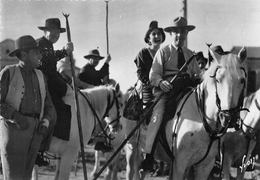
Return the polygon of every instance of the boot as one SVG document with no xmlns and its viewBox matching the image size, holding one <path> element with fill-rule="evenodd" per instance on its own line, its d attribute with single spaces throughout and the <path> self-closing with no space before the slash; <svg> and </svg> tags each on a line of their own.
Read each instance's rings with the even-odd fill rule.
<svg viewBox="0 0 260 180">
<path fill-rule="evenodd" d="M 142 162 L 141 166 L 141 170 L 145 171 L 146 172 L 155 172 L 154 166 L 154 162 L 155 162 L 154 158 L 152 154 L 146 154 L 146 157 L 145 158 Z"/>
<path fill-rule="evenodd" d="M 39 167 L 44 166 L 48 166 L 50 162 L 49 163 L 49 159 L 45 156 L 42 154 L 45 152 L 38 152 L 37 157 L 35 163 L 35 165 L 38 165 Z"/>
</svg>

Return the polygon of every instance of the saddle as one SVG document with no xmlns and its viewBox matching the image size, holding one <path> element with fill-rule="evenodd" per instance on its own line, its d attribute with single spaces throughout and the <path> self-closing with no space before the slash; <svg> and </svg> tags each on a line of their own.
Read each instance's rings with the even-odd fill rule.
<svg viewBox="0 0 260 180">
<path fill-rule="evenodd" d="M 56 110 L 57 116 L 56 124 L 54 128 L 53 136 L 63 140 L 69 141 L 70 130 L 71 126 L 71 106 L 66 104 L 65 103 L 62 98 L 65 96 L 69 88 L 65 81 L 64 81 L 60 75 L 56 75 L 58 76 L 53 76 L 53 78 L 48 80 L 48 86 L 52 101 L 54 106 Z"/>
<path fill-rule="evenodd" d="M 154 145 L 154 149 L 159 141 L 161 146 L 165 151 L 168 156 L 172 159 L 174 159 L 174 157 L 170 148 L 167 141 L 166 136 L 165 127 L 168 121 L 172 119 L 175 115 L 176 114 L 176 110 L 181 101 L 185 95 L 191 91 L 191 89 L 192 88 L 188 87 L 186 88 L 178 94 L 173 95 L 169 101 L 167 102 L 165 111 L 161 125 L 157 134 L 157 136 Z"/>
</svg>

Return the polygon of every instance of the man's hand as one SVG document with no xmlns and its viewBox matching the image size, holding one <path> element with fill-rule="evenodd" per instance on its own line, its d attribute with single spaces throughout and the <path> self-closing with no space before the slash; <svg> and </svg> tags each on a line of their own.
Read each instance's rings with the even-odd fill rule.
<svg viewBox="0 0 260 180">
<path fill-rule="evenodd" d="M 105 63 L 109 64 L 110 60 L 111 62 L 111 58 L 110 54 L 106 54 L 108 55 L 104 58 L 106 59 Z"/>
<path fill-rule="evenodd" d="M 37 130 L 38 133 L 42 135 L 44 135 L 48 130 L 49 124 L 49 120 L 47 119 L 42 119 L 39 123 Z"/>
<path fill-rule="evenodd" d="M 72 42 L 68 42 L 66 46 L 65 45 L 65 49 L 68 55 L 69 54 L 70 54 L 74 49 L 73 43 Z"/>
<path fill-rule="evenodd" d="M 13 115 L 13 119 L 11 120 L 10 121 L 10 122 L 15 123 L 18 129 L 21 130 L 25 130 L 29 128 L 29 123 L 27 122 L 27 118 L 21 114 L 17 111 L 14 111 Z"/>
<path fill-rule="evenodd" d="M 164 92 L 168 92 L 174 87 L 168 82 L 169 81 L 164 80 L 160 81 L 159 85 L 160 89 L 164 91 Z"/>
<path fill-rule="evenodd" d="M 1 111 L 0 113 L 2 117 L 4 117 L 6 119 L 13 119 L 13 114 L 15 110 L 15 109 L 10 106 L 9 105 L 5 103 L 1 103 L 0 105 Z"/>
</svg>

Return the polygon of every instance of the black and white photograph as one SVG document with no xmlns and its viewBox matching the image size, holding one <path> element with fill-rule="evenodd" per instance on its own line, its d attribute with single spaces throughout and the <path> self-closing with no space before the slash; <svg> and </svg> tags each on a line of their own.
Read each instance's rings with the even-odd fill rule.
<svg viewBox="0 0 260 180">
<path fill-rule="evenodd" d="M 130 180 L 260 180 L 260 7 L 260 1 L 255 0 L 31 0 L 0 0 L 0 153 L 0 180 Z"/>
</svg>

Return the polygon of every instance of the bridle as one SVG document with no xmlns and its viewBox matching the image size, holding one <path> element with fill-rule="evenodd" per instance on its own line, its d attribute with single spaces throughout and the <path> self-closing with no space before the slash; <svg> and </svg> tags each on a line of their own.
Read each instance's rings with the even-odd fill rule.
<svg viewBox="0 0 260 180">
<path fill-rule="evenodd" d="M 220 105 L 221 103 L 221 101 L 218 95 L 217 85 L 218 81 L 215 76 L 216 73 L 218 69 L 218 67 L 215 72 L 214 76 L 211 76 L 211 78 L 213 78 L 215 83 L 216 95 L 216 104 L 218 109 L 217 116 L 217 123 L 220 124 L 220 115 L 223 116 L 229 116 L 231 117 L 229 121 L 228 119 L 228 125 L 223 128 L 222 127 L 221 134 L 223 134 L 226 132 L 227 128 L 231 128 L 233 127 L 237 130 L 239 130 L 241 127 L 241 122 L 237 122 L 240 120 L 240 111 L 244 111 L 244 110 L 248 111 L 248 109 L 246 108 L 241 108 L 243 107 L 244 93 L 245 89 L 245 85 L 246 83 L 243 84 L 243 88 L 240 94 L 237 106 L 233 108 L 229 109 L 226 109 L 222 110 Z M 242 67 L 241 66 L 241 70 L 243 70 L 246 77 L 246 72 L 244 68 Z"/>
<path fill-rule="evenodd" d="M 108 114 L 109 112 L 112 108 L 114 105 L 115 103 L 116 105 L 117 111 L 117 115 L 115 119 L 114 119 L 110 122 L 107 124 L 110 125 L 116 123 L 118 123 L 121 117 L 120 112 L 120 108 L 119 103 L 115 90 L 113 90 L 113 97 L 115 98 L 112 98 L 112 103 L 111 100 L 110 92 L 107 98 L 107 100 L 108 104 L 104 115 L 103 118 L 108 117 L 110 116 Z"/>
<path fill-rule="evenodd" d="M 107 107 L 105 112 L 103 116 L 102 117 L 103 119 L 107 117 L 109 117 L 109 112 L 116 103 L 117 113 L 117 115 L 115 119 L 108 123 L 106 127 L 103 127 L 101 121 L 92 105 L 88 99 L 85 94 L 80 91 L 79 91 L 85 99 L 89 105 L 89 107 L 90 107 L 100 126 L 102 131 L 106 137 L 110 140 L 114 139 L 115 138 L 111 138 L 107 133 L 106 130 L 108 126 L 115 123 L 115 124 L 119 123 L 119 121 L 121 117 L 120 112 L 120 108 L 118 100 L 116 94 L 115 90 L 113 88 L 113 98 L 111 98 L 110 91 L 108 91 L 107 102 Z M 113 125 L 112 127 L 114 127 Z"/>
</svg>

